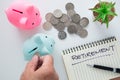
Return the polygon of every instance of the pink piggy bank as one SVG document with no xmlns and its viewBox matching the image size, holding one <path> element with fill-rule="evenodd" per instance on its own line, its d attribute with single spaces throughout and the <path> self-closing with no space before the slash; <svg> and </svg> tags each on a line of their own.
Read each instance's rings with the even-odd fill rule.
<svg viewBox="0 0 120 80">
<path fill-rule="evenodd" d="M 39 10 L 33 5 L 27 2 L 23 1 L 18 1 L 16 2 L 15 2 L 12 4 L 11 5 L 6 11 L 6 14 L 9 21 L 15 26 L 21 29 L 23 29 L 27 30 L 32 29 L 40 25 L 41 21 L 41 18 Z"/>
</svg>

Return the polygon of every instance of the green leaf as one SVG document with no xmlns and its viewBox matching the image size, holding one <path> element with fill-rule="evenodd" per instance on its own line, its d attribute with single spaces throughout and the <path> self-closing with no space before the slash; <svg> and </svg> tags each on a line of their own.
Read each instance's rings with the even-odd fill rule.
<svg viewBox="0 0 120 80">
<path fill-rule="evenodd" d="M 105 20 L 106 26 L 108 29 L 109 25 L 108 15 Z"/>
<path fill-rule="evenodd" d="M 100 6 L 101 8 L 105 8 L 106 7 L 106 3 L 104 2 L 102 2 Z"/>
<path fill-rule="evenodd" d="M 111 3 L 108 3 L 107 7 L 112 9 L 114 7 L 115 3 L 109 2 Z"/>
<path fill-rule="evenodd" d="M 104 23 L 106 18 L 106 14 L 103 14 L 101 17 L 103 23 Z"/>
<path fill-rule="evenodd" d="M 104 9 L 101 8 L 97 8 L 99 9 L 93 9 L 91 10 L 98 13 L 102 13 L 102 11 Z"/>
<path fill-rule="evenodd" d="M 117 14 L 113 12 L 108 12 L 107 15 L 117 16 Z"/>
<path fill-rule="evenodd" d="M 114 2 L 111 7 L 114 7 L 116 3 Z"/>
<path fill-rule="evenodd" d="M 99 14 L 94 20 L 94 22 L 101 19 L 102 14 Z"/>
</svg>

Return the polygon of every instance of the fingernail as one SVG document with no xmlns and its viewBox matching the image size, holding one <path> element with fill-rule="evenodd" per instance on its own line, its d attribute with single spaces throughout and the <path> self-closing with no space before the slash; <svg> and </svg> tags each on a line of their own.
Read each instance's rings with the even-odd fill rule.
<svg viewBox="0 0 120 80">
<path fill-rule="evenodd" d="M 32 59 L 33 60 L 37 60 L 38 58 L 37 54 L 36 56 L 35 54 Z"/>
</svg>

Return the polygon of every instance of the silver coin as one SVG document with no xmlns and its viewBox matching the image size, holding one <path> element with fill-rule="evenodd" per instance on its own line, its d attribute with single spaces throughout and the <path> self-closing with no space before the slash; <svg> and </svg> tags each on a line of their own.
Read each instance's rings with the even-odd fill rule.
<svg viewBox="0 0 120 80">
<path fill-rule="evenodd" d="M 87 37 L 88 33 L 88 31 L 87 30 L 82 28 L 78 28 L 77 32 L 77 36 L 78 35 L 82 38 L 83 38 Z"/>
<path fill-rule="evenodd" d="M 45 22 L 43 25 L 43 29 L 47 31 L 52 29 L 52 24 L 49 22 Z"/>
<path fill-rule="evenodd" d="M 89 23 L 89 19 L 85 17 L 83 17 L 80 21 L 80 25 L 83 27 L 87 27 L 87 26 Z"/>
<path fill-rule="evenodd" d="M 45 17 L 46 20 L 49 21 L 50 21 L 50 20 L 53 15 L 52 13 L 47 13 Z"/>
<path fill-rule="evenodd" d="M 56 9 L 53 13 L 53 15 L 57 18 L 63 17 L 62 16 L 62 11 L 60 9 Z"/>
<path fill-rule="evenodd" d="M 70 19 L 67 14 L 63 14 L 61 18 L 60 19 L 61 22 L 66 22 Z"/>
<path fill-rule="evenodd" d="M 76 24 L 72 23 L 68 26 L 67 31 L 69 32 L 67 33 L 73 34 L 77 32 L 77 29 Z"/>
<path fill-rule="evenodd" d="M 75 15 L 71 16 L 72 21 L 75 23 L 79 23 L 80 21 L 80 15 L 78 14 L 73 14 Z"/>
<path fill-rule="evenodd" d="M 68 21 L 64 23 L 65 27 L 68 27 L 70 25 L 71 21 L 69 19 Z"/>
<path fill-rule="evenodd" d="M 67 3 L 65 7 L 67 11 L 72 10 L 74 10 L 74 4 L 72 3 Z"/>
<path fill-rule="evenodd" d="M 66 32 L 62 31 L 59 31 L 58 36 L 59 39 L 62 40 L 66 38 L 67 36 Z"/>
<path fill-rule="evenodd" d="M 84 27 L 80 27 L 82 26 L 80 24 L 76 24 L 77 26 L 77 31 L 79 27 L 80 29 Z"/>
<path fill-rule="evenodd" d="M 69 10 L 68 12 L 67 10 L 67 15 L 70 17 L 74 15 L 75 14 L 76 14 L 75 10 Z"/>
<path fill-rule="evenodd" d="M 53 16 L 50 18 L 50 23 L 54 26 L 56 26 L 59 22 L 59 20 Z"/>
<path fill-rule="evenodd" d="M 64 23 L 60 22 L 55 26 L 54 27 L 59 31 L 64 31 L 65 27 Z"/>
</svg>

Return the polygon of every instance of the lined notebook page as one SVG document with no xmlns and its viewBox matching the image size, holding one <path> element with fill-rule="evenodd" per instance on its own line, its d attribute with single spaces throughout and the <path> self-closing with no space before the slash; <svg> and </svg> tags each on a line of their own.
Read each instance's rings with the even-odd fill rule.
<svg viewBox="0 0 120 80">
<path fill-rule="evenodd" d="M 116 68 L 120 67 L 120 47 L 118 43 L 118 42 L 115 37 L 112 37 L 98 41 L 93 42 L 88 44 L 83 45 L 68 49 L 64 50 L 62 53 L 63 59 L 65 66 L 66 70 L 69 80 L 109 80 L 116 77 L 120 76 L 120 74 L 107 71 L 99 69 L 89 67 L 89 66 L 86 65 L 89 64 L 97 64 L 107 66 L 114 67 L 118 67 Z"/>
</svg>

